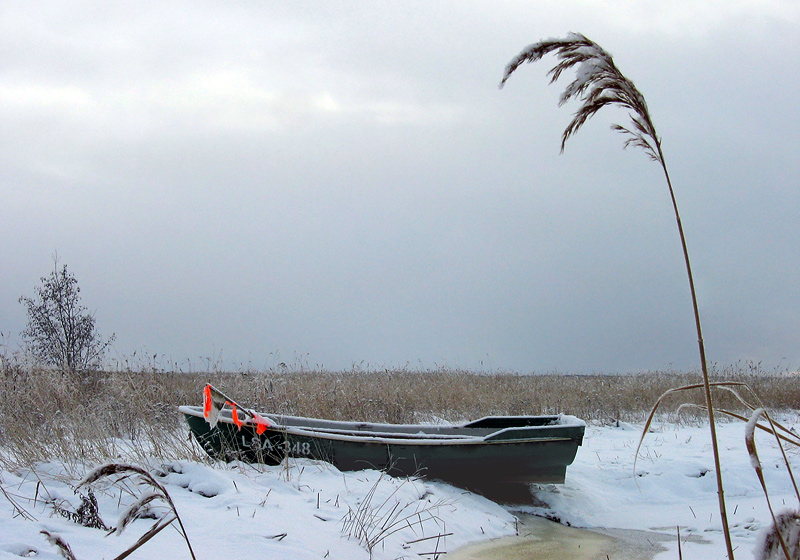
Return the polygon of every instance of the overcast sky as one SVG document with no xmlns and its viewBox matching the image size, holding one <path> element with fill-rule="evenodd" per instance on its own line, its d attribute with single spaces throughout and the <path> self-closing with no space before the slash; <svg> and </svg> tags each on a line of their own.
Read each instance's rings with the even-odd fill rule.
<svg viewBox="0 0 800 560">
<path fill-rule="evenodd" d="M 800 369 L 800 2 L 786 1 L 491 1 L 303 2 L 269 1 L 48 2 L 32 0 L 0 4 L 0 333 L 14 346 L 27 320 L 20 302 L 53 268 L 53 254 L 75 274 L 101 335 L 117 334 L 110 358 L 122 360 L 157 355 L 156 362 L 203 370 L 209 358 L 230 367 L 270 368 L 282 362 L 335 369 L 446 366 L 483 370 L 593 372 L 697 368 L 699 363 L 689 289 L 666 184 L 658 166 L 608 128 L 627 116 L 612 109 L 595 117 L 559 152 L 561 134 L 577 105 L 556 106 L 569 75 L 550 87 L 545 76 L 554 58 L 521 67 L 502 90 L 497 89 L 505 66 L 523 47 L 540 39 L 580 32 L 602 45 L 647 98 L 674 184 L 696 277 L 708 359 L 721 366 L 749 360 L 773 367 Z"/>
</svg>

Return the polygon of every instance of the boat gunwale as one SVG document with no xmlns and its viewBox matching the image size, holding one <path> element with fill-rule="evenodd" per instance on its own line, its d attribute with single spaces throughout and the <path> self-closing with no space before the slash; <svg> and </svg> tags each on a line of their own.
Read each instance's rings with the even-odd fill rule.
<svg viewBox="0 0 800 560">
<path fill-rule="evenodd" d="M 358 422 L 343 422 L 303 417 L 261 414 L 278 424 L 267 429 L 295 436 L 340 441 L 394 445 L 415 445 L 434 446 L 475 445 L 534 444 L 576 440 L 574 437 L 552 436 L 513 438 L 497 438 L 499 434 L 516 431 L 543 428 L 568 428 L 585 427 L 580 422 L 540 426 L 524 426 L 508 427 L 490 431 L 483 435 L 442 435 L 422 433 L 418 435 L 408 432 L 362 432 L 354 426 L 405 428 L 436 428 L 436 425 L 406 424 L 389 424 Z M 326 429 L 277 423 L 276 417 L 316 421 L 324 423 L 354 425 L 352 430 L 341 429 L 342 433 L 331 432 Z M 181 413 L 205 419 L 202 408 L 198 406 L 185 405 L 178 408 Z M 464 425 L 442 426 L 446 427 L 470 429 L 469 424 L 474 424 L 486 419 L 501 417 L 488 416 Z M 229 415 L 220 415 L 218 421 L 234 426 L 233 418 Z M 251 428 L 256 425 L 248 418 L 244 423 Z M 559 416 L 546 415 L 542 417 L 558 420 Z M 532 418 L 529 416 L 503 417 L 504 418 Z"/>
</svg>

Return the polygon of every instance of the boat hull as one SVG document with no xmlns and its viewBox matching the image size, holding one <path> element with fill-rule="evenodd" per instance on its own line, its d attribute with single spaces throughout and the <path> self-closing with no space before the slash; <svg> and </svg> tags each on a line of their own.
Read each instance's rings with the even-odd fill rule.
<svg viewBox="0 0 800 560">
<path fill-rule="evenodd" d="M 199 407 L 181 407 L 194 437 L 210 456 L 227 461 L 238 460 L 256 463 L 277 464 L 286 457 L 302 457 L 329 462 L 342 471 L 373 469 L 382 470 L 393 476 L 416 476 L 443 481 L 472 490 L 480 491 L 500 485 L 540 483 L 564 483 L 567 465 L 572 463 L 583 438 L 584 426 L 579 424 L 537 426 L 540 417 L 493 417 L 450 429 L 438 427 L 441 432 L 430 435 L 413 431 L 419 428 L 435 432 L 437 428 L 364 424 L 352 424 L 360 429 L 316 431 L 318 427 L 282 425 L 269 427 L 259 435 L 254 425 L 237 426 L 223 417 L 213 428 L 208 424 Z M 325 425 L 323 421 L 298 419 Z M 346 423 L 328 423 L 333 426 L 340 426 Z"/>
</svg>

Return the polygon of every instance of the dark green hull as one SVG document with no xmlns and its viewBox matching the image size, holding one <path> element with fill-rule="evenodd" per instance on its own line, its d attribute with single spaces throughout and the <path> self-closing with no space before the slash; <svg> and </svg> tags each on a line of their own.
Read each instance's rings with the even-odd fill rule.
<svg viewBox="0 0 800 560">
<path fill-rule="evenodd" d="M 199 407 L 181 407 L 194 436 L 210 456 L 221 459 L 276 464 L 286 457 L 304 457 L 329 462 L 342 471 L 377 469 L 394 476 L 420 476 L 444 481 L 462 487 L 475 490 L 503 484 L 563 483 L 567 466 L 572 463 L 583 438 L 584 426 L 580 421 L 560 423 L 560 417 L 550 416 L 526 417 L 491 417 L 459 426 L 445 427 L 345 423 L 311 419 L 275 417 L 279 424 L 258 435 L 254 425 L 246 424 L 239 429 L 224 415 L 213 429 L 209 426 Z"/>
</svg>

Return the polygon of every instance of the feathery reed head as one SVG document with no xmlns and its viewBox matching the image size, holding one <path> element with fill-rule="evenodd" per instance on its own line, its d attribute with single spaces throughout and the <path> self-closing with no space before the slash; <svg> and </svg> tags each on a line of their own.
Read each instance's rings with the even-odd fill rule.
<svg viewBox="0 0 800 560">
<path fill-rule="evenodd" d="M 55 533 L 48 532 L 47 530 L 41 530 L 40 532 L 51 545 L 55 546 L 58 550 L 60 555 L 66 560 L 77 560 L 69 545 L 61 536 Z"/>
<path fill-rule="evenodd" d="M 127 477 L 134 475 L 139 475 L 145 478 L 152 478 L 150 474 L 144 469 L 137 465 L 122 463 L 108 463 L 97 467 L 88 472 L 76 487 L 89 486 L 101 478 L 117 475 L 121 475 Z"/>
<path fill-rule="evenodd" d="M 560 61 L 547 73 L 551 78 L 550 83 L 555 82 L 565 70 L 577 66 L 575 79 L 566 87 L 559 100 L 559 107 L 574 97 L 580 99 L 582 104 L 563 133 L 561 147 L 562 153 L 569 137 L 576 133 L 586 121 L 606 105 L 616 105 L 628 110 L 633 125 L 627 128 L 615 123 L 611 129 L 629 136 L 623 147 L 634 146 L 642 148 L 650 158 L 663 164 L 659 140 L 649 114 L 645 99 L 632 82 L 617 69 L 610 54 L 593 41 L 578 33 L 569 33 L 565 39 L 546 39 L 526 47 L 507 65 L 500 85 L 501 89 L 516 68 L 527 62 L 536 62 L 553 51 Z"/>
</svg>

